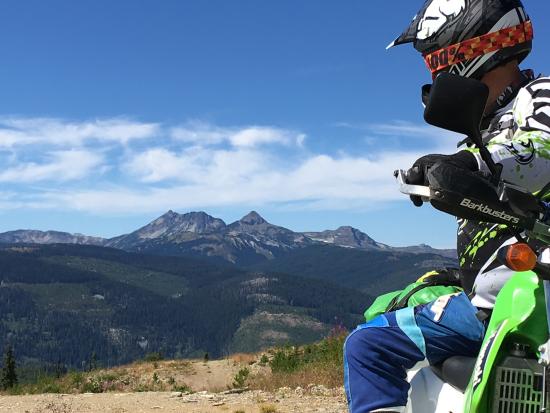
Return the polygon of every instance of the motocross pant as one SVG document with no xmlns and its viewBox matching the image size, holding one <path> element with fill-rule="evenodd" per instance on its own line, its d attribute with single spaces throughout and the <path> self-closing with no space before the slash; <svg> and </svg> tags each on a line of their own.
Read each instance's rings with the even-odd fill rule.
<svg viewBox="0 0 550 413">
<path fill-rule="evenodd" d="M 347 337 L 344 346 L 344 377 L 346 394 L 350 413 L 364 413 L 380 411 L 389 411 L 402 412 L 406 407 L 410 385 L 407 381 L 407 371 L 430 364 L 437 364 L 452 356 L 457 355 L 475 357 L 479 352 L 485 332 L 485 326 L 476 316 L 478 309 L 472 305 L 465 293 L 459 293 L 442 297 L 428 304 L 399 310 L 379 316 L 368 323 L 360 325 Z"/>
</svg>

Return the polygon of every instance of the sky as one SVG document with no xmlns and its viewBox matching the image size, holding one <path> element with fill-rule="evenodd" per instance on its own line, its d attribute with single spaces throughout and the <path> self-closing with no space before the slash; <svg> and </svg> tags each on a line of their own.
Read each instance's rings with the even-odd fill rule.
<svg viewBox="0 0 550 413">
<path fill-rule="evenodd" d="M 416 208 L 398 191 L 391 172 L 408 168 L 421 154 L 454 152 L 458 137 L 423 124 L 420 87 L 431 79 L 420 56 L 408 45 L 386 51 L 386 46 L 402 32 L 423 3 L 419 0 L 399 0 L 394 2 L 306 0 L 162 0 L 78 0 L 5 0 L 0 9 L 0 232 L 19 229 L 57 230 L 109 237 L 133 231 L 169 210 L 182 213 L 201 210 L 231 223 L 254 209 L 271 222 L 297 231 L 317 231 L 351 224 L 378 241 L 397 246 L 425 243 L 438 247 L 454 247 L 456 227 L 454 219 L 427 206 Z M 550 9 L 548 1 L 526 0 L 525 5 L 535 25 L 534 51 L 523 66 L 550 74 L 550 25 L 546 24 Z"/>
</svg>

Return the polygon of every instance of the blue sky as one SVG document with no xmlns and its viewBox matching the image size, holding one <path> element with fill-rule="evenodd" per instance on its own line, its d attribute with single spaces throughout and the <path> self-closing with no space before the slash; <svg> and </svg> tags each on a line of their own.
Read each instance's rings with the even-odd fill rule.
<svg viewBox="0 0 550 413">
<path fill-rule="evenodd" d="M 266 1 L 243 0 L 129 1 L 3 1 L 0 16 L 0 92 L 0 232 L 23 228 L 59 230 L 111 237 L 136 229 L 169 209 L 179 212 L 203 210 L 230 222 L 255 209 L 271 222 L 297 230 L 321 230 L 349 224 L 390 245 L 427 243 L 444 248 L 454 244 L 455 221 L 427 207 L 416 209 L 397 192 L 392 176 L 393 168 L 407 168 L 420 154 L 452 151 L 456 141 L 450 134 L 423 126 L 418 88 L 431 79 L 421 59 L 410 46 L 386 51 L 385 46 L 403 31 L 422 1 L 375 2 L 367 1 L 288 0 Z M 532 0 L 524 2 L 535 24 L 535 50 L 525 65 L 550 74 L 550 27 L 546 24 L 550 3 Z"/>
</svg>

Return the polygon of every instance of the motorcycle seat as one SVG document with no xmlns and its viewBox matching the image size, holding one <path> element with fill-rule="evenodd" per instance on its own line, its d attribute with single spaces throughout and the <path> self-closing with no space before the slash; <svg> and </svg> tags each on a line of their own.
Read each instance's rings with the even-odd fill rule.
<svg viewBox="0 0 550 413">
<path fill-rule="evenodd" d="M 472 357 L 458 356 L 454 356 L 447 359 L 443 362 L 439 364 L 431 366 L 432 370 L 440 379 L 449 384 L 463 393 L 464 393 L 467 387 L 474 369 L 475 365 L 477 359 Z"/>
</svg>

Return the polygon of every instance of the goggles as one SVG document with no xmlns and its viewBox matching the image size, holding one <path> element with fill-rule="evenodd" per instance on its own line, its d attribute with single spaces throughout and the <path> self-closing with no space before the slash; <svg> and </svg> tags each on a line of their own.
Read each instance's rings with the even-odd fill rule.
<svg viewBox="0 0 550 413">
<path fill-rule="evenodd" d="M 447 69 L 451 66 L 498 50 L 518 45 L 532 40 L 534 36 L 532 22 L 526 20 L 524 23 L 508 28 L 503 29 L 461 42 L 424 55 L 425 62 L 432 74 L 433 79 L 439 71 Z"/>
</svg>

